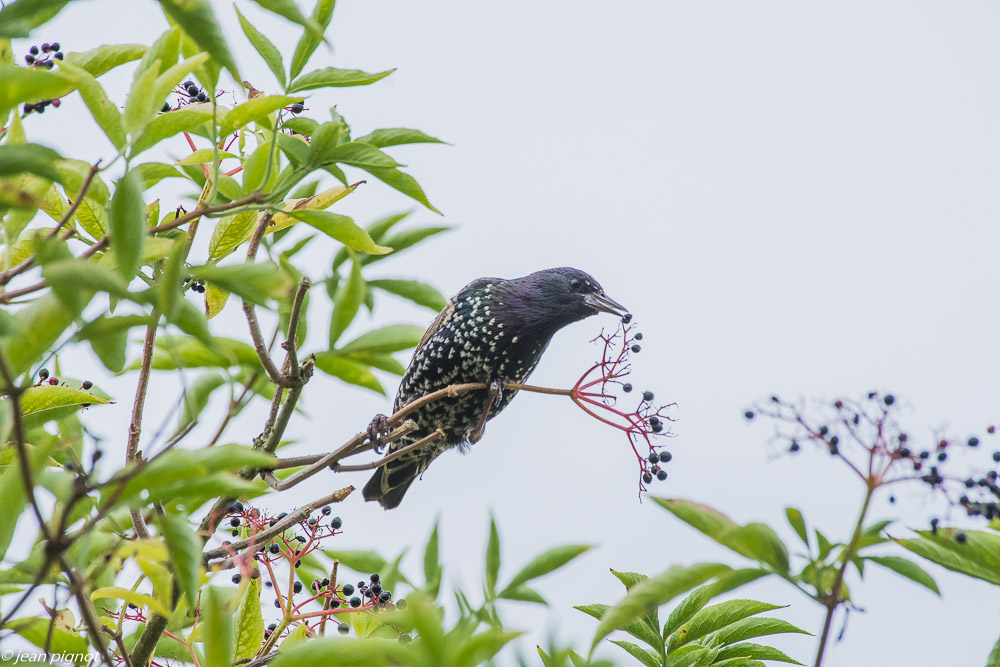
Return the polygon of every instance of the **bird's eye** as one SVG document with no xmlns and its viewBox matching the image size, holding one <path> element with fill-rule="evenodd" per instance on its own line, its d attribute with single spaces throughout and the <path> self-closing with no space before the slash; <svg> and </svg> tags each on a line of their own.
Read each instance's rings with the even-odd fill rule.
<svg viewBox="0 0 1000 667">
<path fill-rule="evenodd" d="M 574 291 L 578 291 L 582 286 L 582 282 L 576 278 L 572 278 L 569 282 L 569 287 Z"/>
</svg>

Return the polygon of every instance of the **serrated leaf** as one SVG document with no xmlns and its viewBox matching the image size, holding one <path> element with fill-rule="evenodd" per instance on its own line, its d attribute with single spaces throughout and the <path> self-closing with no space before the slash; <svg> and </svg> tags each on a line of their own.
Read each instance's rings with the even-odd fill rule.
<svg viewBox="0 0 1000 667">
<path fill-rule="evenodd" d="M 202 605 L 204 631 L 202 635 L 204 639 L 204 659 L 201 664 L 205 667 L 232 667 L 234 655 L 232 614 L 225 608 L 221 591 L 215 587 L 210 587 L 204 593 Z"/>
<path fill-rule="evenodd" d="M 119 152 L 124 150 L 126 143 L 126 137 L 122 123 L 121 114 L 116 106 L 108 98 L 103 88 L 93 75 L 82 68 L 64 62 L 60 67 L 60 71 L 70 77 L 78 89 L 83 100 L 95 121 L 108 138 Z"/>
<path fill-rule="evenodd" d="M 211 112 L 199 106 L 190 105 L 166 113 L 162 113 L 149 122 L 142 134 L 133 144 L 130 153 L 130 157 L 134 157 L 157 144 L 164 139 L 174 136 L 181 132 L 189 132 L 204 125 L 212 120 Z M 162 165 L 175 173 L 167 174 L 165 170 L 161 170 L 164 174 L 169 176 L 180 175 L 174 168 L 167 165 Z"/>
<path fill-rule="evenodd" d="M 152 596 L 136 592 L 120 587 L 103 587 L 95 590 L 90 594 L 90 599 L 94 600 L 111 598 L 124 600 L 139 607 L 148 607 L 151 611 L 166 617 L 170 616 L 169 610 Z"/>
<path fill-rule="evenodd" d="M 86 71 L 95 78 L 123 64 L 137 60 L 143 57 L 147 51 L 148 47 L 141 44 L 118 44 L 116 45 L 102 45 L 83 52 L 67 52 L 63 62 Z"/>
<path fill-rule="evenodd" d="M 73 85 L 67 78 L 58 73 L 38 71 L 32 68 L 27 68 L 10 65 L 0 65 L 0 116 L 6 117 L 7 111 L 22 102 L 36 103 L 45 100 L 61 97 L 73 91 Z"/>
<path fill-rule="evenodd" d="M 297 78 L 290 83 L 287 89 L 289 93 L 328 87 L 346 87 L 368 85 L 388 76 L 394 69 L 376 73 L 369 73 L 359 70 L 340 69 L 332 67 L 328 67 L 323 69 L 314 71 Z"/>
<path fill-rule="evenodd" d="M 12 176 L 25 173 L 32 173 L 50 181 L 62 181 L 56 166 L 61 157 L 57 152 L 47 147 L 36 144 L 24 144 L 22 145 L 0 145 L 0 176 Z"/>
<path fill-rule="evenodd" d="M 228 300 L 231 293 L 215 285 L 210 284 L 206 285 L 205 300 L 205 314 L 209 319 L 213 318 L 223 310 Z"/>
<path fill-rule="evenodd" d="M 535 603 L 547 606 L 548 604 L 544 597 L 534 590 L 526 586 L 522 585 L 514 588 L 507 588 L 497 596 L 503 599 Z"/>
<path fill-rule="evenodd" d="M 244 33 L 252 45 L 265 62 L 283 88 L 287 81 L 284 69 L 281 53 L 267 37 L 259 31 L 243 16 L 238 7 L 234 3 L 234 8 Z"/>
<path fill-rule="evenodd" d="M 293 79 L 299 75 L 320 42 L 322 37 L 312 31 L 306 30 L 296 45 L 291 66 L 290 75 Z M 330 23 L 336 0 L 317 0 L 310 18 L 320 29 L 320 33 L 324 32 Z"/>
<path fill-rule="evenodd" d="M 248 210 L 235 215 L 227 216 L 220 219 L 215 228 L 209 244 L 209 261 L 214 262 L 227 256 L 246 239 L 256 225 L 260 212 L 253 210 Z"/>
<path fill-rule="evenodd" d="M 592 545 L 566 545 L 550 549 L 536 557 L 521 569 L 511 580 L 506 589 L 513 589 L 528 581 L 544 575 L 565 565 L 590 549 Z"/>
<path fill-rule="evenodd" d="M 302 221 L 330 237 L 359 252 L 370 254 L 382 255 L 391 252 L 392 248 L 378 245 L 374 243 L 366 231 L 357 225 L 349 217 L 324 211 L 302 209 L 287 211 L 288 215 Z"/>
<path fill-rule="evenodd" d="M 812 634 L 781 619 L 771 618 L 746 618 L 722 629 L 717 636 L 720 645 L 730 645 L 750 638 L 769 635 L 791 633 Z"/>
<path fill-rule="evenodd" d="M 403 128 L 386 128 L 376 130 L 364 136 L 355 139 L 356 142 L 365 143 L 381 148 L 399 145 L 425 143 L 445 143 L 418 130 Z"/>
<path fill-rule="evenodd" d="M 197 593 L 201 574 L 201 556 L 202 542 L 195 534 L 184 518 L 179 516 L 163 515 L 159 519 L 177 583 L 181 590 L 187 597 L 189 606 L 195 604 L 198 599 Z"/>
<path fill-rule="evenodd" d="M 225 266 L 207 265 L 190 268 L 190 272 L 195 278 L 222 288 L 239 296 L 246 301 L 263 306 L 269 299 L 278 299 L 286 297 L 291 286 L 286 274 L 273 264 L 267 263 L 254 263 Z"/>
<path fill-rule="evenodd" d="M 385 391 L 378 379 L 373 375 L 368 367 L 356 361 L 325 353 L 318 353 L 316 357 L 316 368 L 347 383 L 363 387 L 384 395 Z"/>
<path fill-rule="evenodd" d="M 145 224 L 145 205 L 142 199 L 142 186 L 137 173 L 132 169 L 119 181 L 108 210 L 108 234 L 112 253 L 115 258 L 120 275 L 127 281 L 131 280 L 141 256 L 146 233 Z"/>
<path fill-rule="evenodd" d="M 222 150 L 208 149 L 199 149 L 182 159 L 174 163 L 177 166 L 207 164 L 214 163 L 217 154 L 220 162 L 227 158 L 237 158 L 237 156 Z"/>
<path fill-rule="evenodd" d="M 23 38 L 28 37 L 31 31 L 56 16 L 68 2 L 68 0 L 18 0 L 17 2 L 9 3 L 0 10 L 0 38 Z"/>
<path fill-rule="evenodd" d="M 781 651 L 775 648 L 748 642 L 742 642 L 720 649 L 715 665 L 720 664 L 724 660 L 730 660 L 734 658 L 745 658 L 757 661 L 764 660 L 768 660 L 788 663 L 798 665 L 804 664 L 791 658 Z"/>
<path fill-rule="evenodd" d="M 207 0 L 159 0 L 161 6 L 166 14 L 180 25 L 201 49 L 209 53 L 213 61 L 228 70 L 236 81 L 242 81 L 240 74 L 210 4 Z"/>
<path fill-rule="evenodd" d="M 66 386 L 46 384 L 27 388 L 23 393 L 20 404 L 22 414 L 26 415 L 56 408 L 68 406 L 88 404 L 110 404 L 111 401 L 84 390 L 76 389 Z"/>
<path fill-rule="evenodd" d="M 874 556 L 866 556 L 864 560 L 872 561 L 897 573 L 927 588 L 936 594 L 941 595 L 934 579 L 925 571 L 916 564 L 909 560 L 901 557 L 887 556 L 882 557 Z"/>
<path fill-rule="evenodd" d="M 640 619 L 675 597 L 710 579 L 731 570 L 727 566 L 715 563 L 700 563 L 687 567 L 674 566 L 662 574 L 651 578 L 635 586 L 622 601 L 607 610 L 599 625 L 591 646 L 591 654 L 600 641 L 615 629 L 622 628 Z"/>
<path fill-rule="evenodd" d="M 171 165 L 155 163 L 147 163 L 137 166 L 134 170 L 140 177 L 142 184 L 143 190 L 148 189 L 165 178 L 186 178 L 186 176 Z"/>
<path fill-rule="evenodd" d="M 614 644 L 622 648 L 632 656 L 638 660 L 647 667 L 660 667 L 661 664 L 659 656 L 653 654 L 649 651 L 639 646 L 626 641 L 618 640 L 609 640 Z"/>
<path fill-rule="evenodd" d="M 699 587 L 683 600 L 672 610 L 663 627 L 662 636 L 665 641 L 704 607 L 715 594 L 712 585 Z M 671 640 L 671 646 L 676 645 L 675 641 Z"/>
<path fill-rule="evenodd" d="M 243 591 L 234 617 L 234 661 L 238 661 L 253 658 L 260 649 L 264 634 L 264 624 L 262 614 L 260 596 L 260 578 L 249 580 Z"/>
<path fill-rule="evenodd" d="M 196 421 L 208 404 L 213 392 L 226 383 L 226 379 L 218 372 L 209 372 L 198 377 L 184 393 L 184 409 L 179 429 Z"/>
<path fill-rule="evenodd" d="M 997 536 L 979 531 L 947 529 L 939 529 L 936 536 L 929 531 L 918 531 L 919 538 L 896 540 L 898 544 L 922 557 L 948 569 L 990 582 L 1000 586 L 1000 566 L 995 562 L 1000 556 L 1000 540 Z M 955 540 L 956 532 L 962 532 L 966 537 L 966 544 L 959 545 Z"/>
<path fill-rule="evenodd" d="M 295 97 L 274 95 L 254 98 L 236 106 L 227 114 L 219 135 L 225 136 L 240 128 L 252 122 L 261 122 L 267 119 L 269 115 L 302 99 L 301 97 Z"/>
<path fill-rule="evenodd" d="M 682 645 L 718 631 L 751 616 L 781 608 L 780 606 L 753 600 L 737 599 L 724 602 L 701 609 L 686 623 L 677 631 L 678 643 Z"/>
<path fill-rule="evenodd" d="M 490 530 L 486 553 L 486 579 L 487 589 L 492 596 L 496 588 L 501 561 L 500 540 L 495 520 L 491 515 Z"/>
<path fill-rule="evenodd" d="M 447 306 L 447 301 L 437 289 L 428 284 L 414 280 L 403 280 L 381 279 L 368 282 L 369 286 L 399 296 L 436 312 L 443 310 Z"/>
</svg>

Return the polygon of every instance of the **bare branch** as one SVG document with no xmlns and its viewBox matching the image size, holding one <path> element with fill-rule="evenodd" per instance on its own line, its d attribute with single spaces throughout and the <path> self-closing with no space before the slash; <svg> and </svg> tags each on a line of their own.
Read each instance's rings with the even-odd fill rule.
<svg viewBox="0 0 1000 667">
<path fill-rule="evenodd" d="M 300 281 L 294 297 L 289 319 L 288 331 L 286 341 L 283 345 L 286 351 L 285 371 L 290 375 L 292 380 L 297 379 L 300 371 L 298 363 L 297 352 L 298 341 L 297 332 L 300 316 L 306 294 L 312 285 L 308 277 L 303 276 Z"/>
<path fill-rule="evenodd" d="M 429 435 L 396 451 L 386 455 L 381 459 L 368 464 L 352 465 L 342 465 L 336 462 L 329 467 L 337 472 L 345 472 L 371 470 L 376 469 L 413 451 L 444 438 L 445 434 L 441 429 L 437 429 Z"/>
</svg>

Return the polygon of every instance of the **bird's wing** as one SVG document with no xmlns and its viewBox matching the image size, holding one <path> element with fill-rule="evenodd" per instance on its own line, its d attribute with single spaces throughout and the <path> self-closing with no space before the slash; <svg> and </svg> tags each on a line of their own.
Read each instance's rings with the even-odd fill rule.
<svg viewBox="0 0 1000 667">
<path fill-rule="evenodd" d="M 455 307 L 454 299 L 448 303 L 448 304 L 437 316 L 425 332 L 415 349 L 414 355 L 418 353 L 425 344 L 441 329 L 444 324 L 450 317 L 454 311 Z"/>
</svg>

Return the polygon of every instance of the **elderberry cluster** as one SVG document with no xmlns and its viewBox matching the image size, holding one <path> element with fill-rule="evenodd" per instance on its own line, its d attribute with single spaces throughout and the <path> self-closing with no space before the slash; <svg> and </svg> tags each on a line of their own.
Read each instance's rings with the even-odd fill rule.
<svg viewBox="0 0 1000 667">
<path fill-rule="evenodd" d="M 956 467 L 958 458 L 968 461 L 980 448 L 982 442 L 977 434 L 964 438 L 934 437 L 924 445 L 901 428 L 897 418 L 899 402 L 893 394 L 870 391 L 860 400 L 843 399 L 811 409 L 801 404 L 788 403 L 776 396 L 743 413 L 748 422 L 760 416 L 772 419 L 776 425 L 775 439 L 786 444 L 790 454 L 800 452 L 804 443 L 814 443 L 851 466 L 854 471 L 876 486 L 905 481 L 920 482 L 945 498 L 950 505 L 961 507 L 969 517 L 981 516 L 988 520 L 1000 519 L 1000 486 L 997 482 L 1000 451 L 992 452 L 992 469 L 973 474 L 958 474 L 948 469 Z M 986 438 L 996 434 L 996 426 L 985 428 Z M 939 519 L 935 517 L 930 522 L 932 532 L 936 532 Z M 967 536 L 957 532 L 954 539 L 961 543 Z M 893 495 L 888 497 L 889 503 L 896 503 Z"/>
<path fill-rule="evenodd" d="M 191 290 L 197 293 L 205 293 L 206 290 L 204 282 L 199 280 L 195 280 L 192 276 L 186 276 L 182 283 L 182 286 L 190 284 Z"/>
<path fill-rule="evenodd" d="M 43 43 L 40 47 L 33 45 L 29 48 L 29 53 L 25 55 L 24 59 L 28 66 L 47 69 L 52 69 L 55 60 L 64 60 L 64 55 L 60 48 L 60 44 L 56 42 L 51 44 L 47 43 Z"/>
<path fill-rule="evenodd" d="M 199 102 L 208 102 L 210 99 L 207 93 L 202 89 L 192 80 L 188 80 L 181 84 L 180 89 L 175 91 L 180 95 L 187 98 L 187 104 Z M 160 111 L 164 113 L 171 111 L 173 107 L 166 101 Z"/>
</svg>

